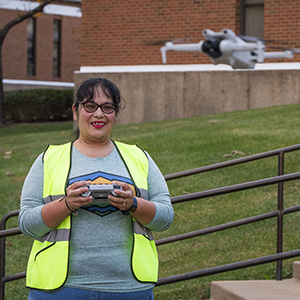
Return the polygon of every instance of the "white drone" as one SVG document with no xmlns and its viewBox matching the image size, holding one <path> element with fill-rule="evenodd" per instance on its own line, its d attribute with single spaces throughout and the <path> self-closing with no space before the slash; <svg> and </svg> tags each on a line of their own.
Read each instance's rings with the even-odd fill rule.
<svg viewBox="0 0 300 300">
<path fill-rule="evenodd" d="M 220 32 L 216 32 L 206 29 L 202 31 L 205 40 L 198 43 L 182 44 L 175 44 L 172 42 L 166 42 L 165 46 L 161 47 L 162 61 L 165 65 L 166 61 L 166 51 L 171 50 L 185 52 L 200 52 L 208 55 L 214 64 L 223 63 L 231 66 L 235 69 L 253 69 L 256 63 L 263 63 L 265 59 L 280 58 L 293 58 L 294 52 L 300 51 L 299 49 L 287 50 L 280 52 L 265 52 L 265 46 L 263 41 L 257 39 L 255 42 L 247 42 L 237 36 L 231 29 L 224 29 Z"/>
</svg>

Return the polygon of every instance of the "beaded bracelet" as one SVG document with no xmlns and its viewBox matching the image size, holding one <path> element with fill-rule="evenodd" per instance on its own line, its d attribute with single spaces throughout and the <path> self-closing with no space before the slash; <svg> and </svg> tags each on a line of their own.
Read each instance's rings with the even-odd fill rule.
<svg viewBox="0 0 300 300">
<path fill-rule="evenodd" d="M 78 213 L 77 209 L 73 210 L 69 207 L 67 201 L 67 197 L 65 197 L 65 203 L 67 207 L 69 210 L 70 212 L 71 210 L 71 213 L 75 216 L 79 215 L 78 214 Z"/>
<path fill-rule="evenodd" d="M 64 199 L 65 201 L 66 206 L 71 213 L 75 216 L 79 215 L 78 214 L 78 213 L 77 209 L 73 210 L 70 208 L 67 202 L 67 195 L 65 195 L 62 199 L 61 198 L 59 202 L 63 201 Z"/>
</svg>

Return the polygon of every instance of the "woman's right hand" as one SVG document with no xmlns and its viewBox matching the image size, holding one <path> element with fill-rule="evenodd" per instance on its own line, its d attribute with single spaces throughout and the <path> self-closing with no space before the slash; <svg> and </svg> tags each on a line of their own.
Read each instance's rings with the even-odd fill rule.
<svg viewBox="0 0 300 300">
<path fill-rule="evenodd" d="M 83 193 L 88 191 L 88 187 L 85 186 L 90 184 L 90 182 L 88 181 L 79 181 L 73 183 L 67 187 L 65 201 L 67 201 L 68 206 L 73 210 L 75 210 L 81 207 L 89 204 L 92 202 L 93 198 L 92 196 L 82 196 Z"/>
<path fill-rule="evenodd" d="M 46 225 L 50 228 L 56 228 L 66 217 L 70 215 L 72 211 L 74 211 L 80 207 L 91 203 L 93 198 L 92 196 L 85 197 L 81 195 L 89 189 L 83 186 L 91 183 L 88 181 L 79 181 L 72 184 L 67 187 L 66 196 L 60 199 L 51 202 L 44 205 L 41 211 L 42 217 Z"/>
</svg>

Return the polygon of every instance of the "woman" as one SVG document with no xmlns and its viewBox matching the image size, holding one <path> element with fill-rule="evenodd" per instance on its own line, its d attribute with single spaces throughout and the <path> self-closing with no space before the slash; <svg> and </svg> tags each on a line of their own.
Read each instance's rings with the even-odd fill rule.
<svg viewBox="0 0 300 300">
<path fill-rule="evenodd" d="M 151 230 L 158 231 L 166 230 L 172 223 L 174 215 L 167 186 L 161 173 L 149 155 L 138 147 L 113 141 L 111 135 L 120 107 L 121 98 L 118 88 L 106 78 L 87 79 L 80 85 L 76 94 L 76 101 L 73 107 L 74 120 L 78 123 L 78 137 L 74 142 L 56 146 L 50 146 L 36 159 L 27 176 L 22 190 L 19 223 L 20 228 L 24 234 L 35 238 L 28 262 L 26 284 L 30 289 L 29 300 L 42 299 L 71 300 L 91 299 L 142 300 L 154 299 L 152 290 L 157 279 L 158 263 L 157 254 Z M 115 184 L 120 187 L 114 191 L 115 195 L 109 194 L 107 203 L 94 205 L 92 196 L 83 196 L 90 184 Z"/>
</svg>

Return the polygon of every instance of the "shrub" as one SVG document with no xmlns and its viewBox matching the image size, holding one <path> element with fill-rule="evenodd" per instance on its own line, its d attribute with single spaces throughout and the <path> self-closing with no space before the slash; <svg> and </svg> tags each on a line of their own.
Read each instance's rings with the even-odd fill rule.
<svg viewBox="0 0 300 300">
<path fill-rule="evenodd" d="M 73 90 L 71 89 L 60 90 L 52 89 L 35 89 L 31 90 L 27 90 L 9 91 L 5 92 L 4 109 L 4 115 L 6 123 L 17 122 L 38 122 L 57 121 L 72 120 L 72 116 Z"/>
</svg>

